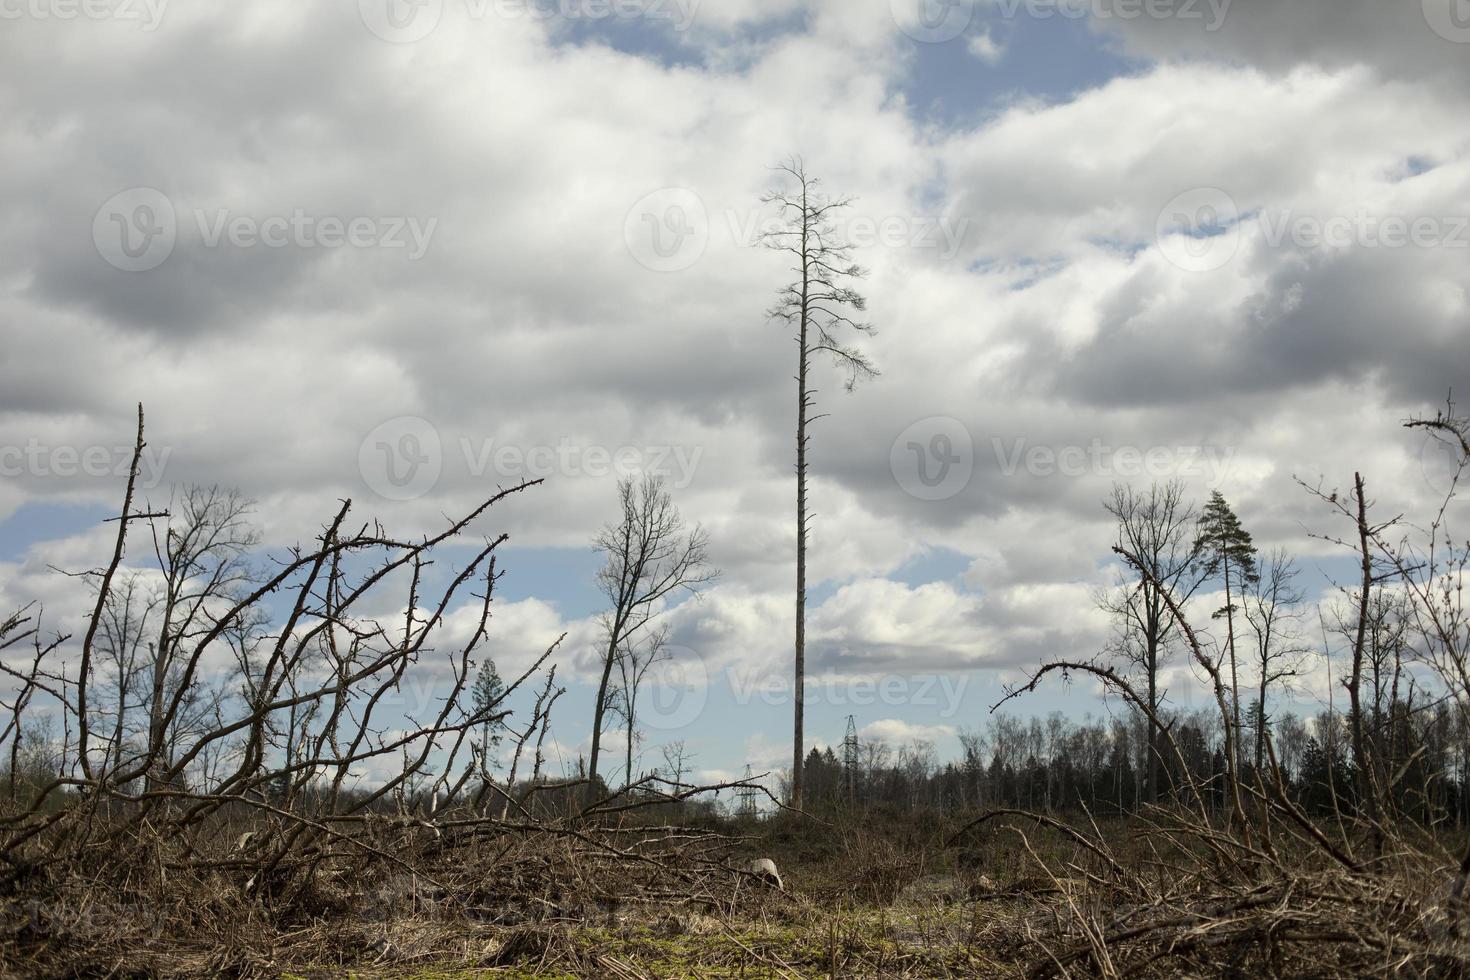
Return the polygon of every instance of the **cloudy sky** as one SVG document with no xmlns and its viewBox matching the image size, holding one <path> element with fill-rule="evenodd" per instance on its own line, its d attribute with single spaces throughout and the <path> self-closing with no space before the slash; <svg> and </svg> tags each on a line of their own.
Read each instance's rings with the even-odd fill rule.
<svg viewBox="0 0 1470 980">
<path fill-rule="evenodd" d="M 1308 532 L 1332 525 L 1295 480 L 1345 487 L 1359 469 L 1386 511 L 1422 514 L 1444 487 L 1444 458 L 1397 424 L 1470 380 L 1470 8 L 1464 0 L 818 0 L 251 0 L 0 0 L 0 606 L 44 599 L 56 628 L 72 628 L 84 611 L 73 582 L 51 571 L 101 563 L 138 401 L 148 412 L 150 494 L 185 483 L 229 484 L 253 498 L 269 548 L 308 538 L 345 497 L 401 534 L 417 533 L 529 474 L 546 484 L 490 515 L 475 534 L 511 533 L 493 651 L 506 673 L 567 631 L 560 658 L 571 687 L 555 731 L 566 756 L 585 744 L 597 561 L 588 540 L 612 516 L 618 473 L 639 468 L 663 474 L 686 518 L 709 529 L 719 586 L 668 614 L 698 697 L 673 698 L 646 745 L 682 737 L 709 773 L 781 765 L 788 737 L 793 565 L 794 344 L 764 313 L 787 274 L 778 256 L 755 247 L 774 164 L 796 153 L 832 192 L 856 197 L 842 225 L 871 274 L 863 285 L 879 334 L 865 346 L 883 374 L 849 395 L 824 367 L 814 441 L 809 738 L 836 742 L 849 713 L 871 735 L 932 738 L 948 753 L 956 728 L 982 723 L 1003 682 L 1047 654 L 1093 654 L 1107 633 L 1092 594 L 1112 577 L 1102 499 L 1114 481 L 1185 478 L 1196 497 L 1221 488 L 1260 543 L 1295 550 L 1318 591 L 1340 560 Z M 1099 710 L 1080 689 L 1040 695 L 1027 710 Z"/>
</svg>

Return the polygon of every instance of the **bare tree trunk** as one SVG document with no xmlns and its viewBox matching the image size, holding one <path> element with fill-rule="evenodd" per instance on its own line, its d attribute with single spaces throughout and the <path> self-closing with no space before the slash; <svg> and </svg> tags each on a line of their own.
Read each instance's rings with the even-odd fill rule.
<svg viewBox="0 0 1470 980">
<path fill-rule="evenodd" d="M 113 578 L 122 562 L 125 549 L 129 522 L 135 518 L 132 509 L 140 459 L 144 445 L 144 409 L 140 402 L 137 413 L 137 437 L 121 512 L 118 521 L 118 532 L 112 558 L 100 580 L 97 600 L 81 648 L 80 666 L 78 670 L 76 715 L 78 723 L 78 760 L 84 777 L 91 780 L 92 774 L 88 752 L 89 730 L 88 726 L 87 687 L 90 679 L 94 640 L 109 596 Z"/>
<path fill-rule="evenodd" d="M 595 704 L 587 773 L 588 783 L 587 791 L 589 803 L 600 795 L 596 787 L 601 741 L 610 677 L 616 653 L 617 632 L 621 630 L 623 617 L 619 615 L 617 624 L 604 659 L 602 672 Z"/>
<path fill-rule="evenodd" d="M 1159 799 L 1159 784 L 1161 777 L 1161 769 L 1159 756 L 1158 731 L 1156 720 L 1159 716 L 1158 669 L 1157 642 L 1151 635 L 1148 639 L 1149 650 L 1147 656 L 1147 680 L 1149 708 L 1152 716 L 1148 721 L 1146 740 L 1148 792 L 1148 802 L 1157 803 Z"/>
<path fill-rule="evenodd" d="M 848 314 L 866 311 L 866 300 L 845 282 L 866 275 L 850 258 L 852 246 L 841 238 L 830 216 L 850 204 L 850 198 L 831 199 L 815 188 L 820 179 L 809 176 L 799 158 L 775 168 L 798 184 L 799 194 L 773 190 L 763 198 L 763 203 L 778 205 L 784 225 L 761 236 L 765 246 L 792 255 L 794 279 L 780 290 L 778 303 L 767 314 L 792 326 L 798 343 L 797 494 L 797 572 L 795 613 L 793 743 L 790 804 L 799 807 L 803 797 L 805 636 L 807 513 L 807 431 L 814 392 L 810 385 L 810 364 L 813 354 L 825 353 L 848 373 L 847 387 L 850 392 L 859 379 L 876 376 L 877 372 L 864 354 L 838 337 L 844 331 L 872 335 L 872 325 L 856 321 Z"/>
<path fill-rule="evenodd" d="M 1364 483 L 1361 474 L 1355 473 L 1355 489 L 1362 578 L 1360 588 L 1357 629 L 1352 654 L 1352 669 L 1349 687 L 1353 748 L 1356 765 L 1356 783 L 1360 806 L 1366 806 L 1371 819 L 1375 810 L 1370 780 L 1370 763 L 1365 752 L 1360 695 L 1367 623 L 1369 612 L 1369 593 L 1373 579 L 1370 546 L 1370 530 L 1367 519 Z"/>
<path fill-rule="evenodd" d="M 1237 752 L 1242 731 L 1237 662 L 1233 623 L 1233 606 L 1230 575 L 1231 562 L 1227 559 L 1224 563 L 1224 580 L 1226 596 L 1227 644 L 1230 661 L 1231 676 L 1232 722 L 1235 729 Z"/>
<path fill-rule="evenodd" d="M 630 693 L 626 722 L 626 756 L 625 785 L 631 786 L 634 780 L 633 767 L 633 748 L 635 733 L 635 706 Z"/>
<path fill-rule="evenodd" d="M 802 232 L 802 274 L 799 340 L 797 448 L 797 555 L 794 657 L 794 720 L 793 755 L 790 805 L 798 808 L 802 805 L 804 746 L 804 627 L 806 592 L 806 556 L 807 522 L 806 516 L 807 438 L 806 431 L 809 401 L 808 380 L 809 355 L 808 336 L 810 294 L 809 239 L 808 225 L 804 220 Z M 807 189 L 803 182 L 803 212 L 808 208 Z"/>
<path fill-rule="evenodd" d="M 1259 688 L 1256 718 L 1255 767 L 1257 771 L 1261 771 L 1264 761 L 1266 710 L 1265 706 L 1266 702 L 1267 683 L 1266 666 L 1263 665 Z"/>
</svg>

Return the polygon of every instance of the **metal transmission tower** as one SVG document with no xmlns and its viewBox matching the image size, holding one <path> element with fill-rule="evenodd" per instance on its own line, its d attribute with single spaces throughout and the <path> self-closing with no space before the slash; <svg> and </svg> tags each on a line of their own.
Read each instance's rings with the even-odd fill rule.
<svg viewBox="0 0 1470 980">
<path fill-rule="evenodd" d="M 758 792 L 754 785 L 746 785 L 738 788 L 737 793 L 738 804 L 737 811 L 739 816 L 743 817 L 754 818 L 758 816 L 757 796 Z M 742 781 L 748 784 L 752 782 L 753 776 L 751 766 L 747 763 Z"/>
<path fill-rule="evenodd" d="M 847 721 L 846 733 L 842 743 L 842 756 L 844 776 L 844 789 L 847 800 L 850 804 L 855 802 L 858 767 L 858 741 L 854 716 L 850 715 Z"/>
</svg>

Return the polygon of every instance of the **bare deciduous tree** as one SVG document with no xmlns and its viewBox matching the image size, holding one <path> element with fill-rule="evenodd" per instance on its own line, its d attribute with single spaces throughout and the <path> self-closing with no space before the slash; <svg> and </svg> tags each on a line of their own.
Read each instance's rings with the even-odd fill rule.
<svg viewBox="0 0 1470 980">
<path fill-rule="evenodd" d="M 258 636 L 265 615 L 258 610 L 221 621 L 259 581 L 249 559 L 260 538 L 250 519 L 252 504 L 231 489 L 189 486 L 175 493 L 166 509 L 146 514 L 153 545 L 152 561 L 145 566 L 118 568 L 100 595 L 88 682 L 98 696 L 88 713 L 88 731 L 104 731 L 97 740 L 102 772 L 115 772 L 140 759 L 150 760 L 144 778 L 150 788 L 157 786 L 158 773 L 170 767 L 180 743 L 207 730 L 232 692 L 228 683 L 215 683 L 185 669 L 189 645 L 223 627 L 221 646 L 231 645 L 243 653 Z M 87 572 L 81 575 L 103 590 L 102 572 Z"/>
<path fill-rule="evenodd" d="M 1147 569 L 1132 581 L 1124 581 L 1101 598 L 1101 607 L 1117 620 L 1117 633 L 1112 648 L 1113 655 L 1140 676 L 1149 722 L 1147 744 L 1147 798 L 1158 801 L 1162 769 L 1159 740 L 1166 694 L 1160 680 L 1178 625 L 1164 589 L 1183 607 L 1202 582 L 1193 535 L 1193 508 L 1185 501 L 1183 483 L 1175 481 L 1153 485 L 1145 494 L 1118 483 L 1105 506 L 1118 523 L 1118 545 Z"/>
<path fill-rule="evenodd" d="M 104 743 L 102 773 L 115 771 L 125 764 L 125 753 L 130 731 L 130 720 L 140 707 L 146 708 L 145 696 L 138 690 L 148 669 L 152 650 L 157 648 L 150 642 L 150 621 L 158 601 L 157 592 L 149 587 L 146 574 L 135 571 L 120 578 L 101 610 L 102 620 L 97 641 L 97 654 L 99 674 L 98 693 L 95 710 L 100 724 L 111 714 L 111 732 Z"/>
<path fill-rule="evenodd" d="M 677 786 L 682 786 L 685 782 L 694 755 L 688 751 L 685 740 L 679 739 L 666 744 L 661 747 L 661 752 L 664 762 L 664 771 L 668 780 Z"/>
<path fill-rule="evenodd" d="M 697 525 L 688 531 L 672 499 L 659 478 L 645 475 L 641 480 L 623 479 L 619 483 L 620 518 L 604 527 L 593 543 L 606 557 L 597 582 L 612 606 L 601 618 L 605 644 L 601 657 L 601 674 L 595 702 L 587 772 L 589 800 L 598 798 L 597 778 L 604 718 L 610 706 L 612 672 L 623 656 L 644 638 L 643 631 L 664 610 L 666 601 L 681 592 L 697 596 L 719 573 L 708 565 L 707 534 Z"/>
<path fill-rule="evenodd" d="M 666 625 L 650 632 L 640 640 L 635 640 L 620 651 L 617 660 L 619 686 L 608 707 L 624 722 L 626 739 L 625 752 L 625 787 L 635 783 L 634 764 L 635 747 L 639 736 L 636 728 L 638 693 L 650 669 L 658 663 L 670 659 L 671 653 L 667 645 L 668 629 Z"/>
<path fill-rule="evenodd" d="M 817 391 L 811 384 L 811 366 L 814 355 L 827 354 L 847 373 L 846 389 L 852 390 L 858 380 L 875 376 L 878 372 L 866 355 L 843 339 L 842 334 L 872 335 L 874 327 L 853 317 L 866 311 L 866 300 L 847 283 L 867 273 L 851 259 L 852 246 L 838 234 L 833 215 L 852 204 L 849 197 L 830 198 L 820 190 L 820 179 L 809 175 L 800 159 L 792 159 L 776 168 L 792 187 L 767 193 L 762 202 L 777 206 L 782 226 L 762 235 L 762 245 L 791 256 L 793 280 L 781 289 L 778 300 L 767 316 L 794 327 L 798 349 L 796 445 L 797 504 L 796 513 L 797 553 L 795 622 L 793 767 L 791 777 L 791 806 L 801 806 L 804 723 L 806 549 L 808 532 L 807 481 L 808 425 L 822 417 L 811 415 Z"/>
<path fill-rule="evenodd" d="M 1300 625 L 1304 592 L 1294 583 L 1299 572 L 1293 560 L 1283 548 L 1272 549 L 1259 566 L 1259 573 L 1251 583 L 1243 604 L 1243 613 L 1254 636 L 1255 667 L 1259 676 L 1254 720 L 1255 736 L 1254 763 L 1258 772 L 1265 763 L 1265 743 L 1269 730 L 1268 697 L 1272 687 L 1295 675 L 1307 649 L 1301 640 Z"/>
</svg>

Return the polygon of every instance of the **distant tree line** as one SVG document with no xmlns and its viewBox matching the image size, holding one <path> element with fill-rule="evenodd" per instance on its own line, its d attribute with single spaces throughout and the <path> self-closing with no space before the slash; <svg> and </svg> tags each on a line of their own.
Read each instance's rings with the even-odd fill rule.
<svg viewBox="0 0 1470 980">
<path fill-rule="evenodd" d="M 963 811 L 996 807 L 1056 812 L 1131 813 L 1155 800 L 1169 801 L 1189 790 L 1178 758 L 1160 765 L 1162 783 L 1156 794 L 1149 785 L 1148 723 L 1137 711 L 1109 719 L 1071 720 L 1058 711 L 1043 719 L 996 715 L 984 729 L 962 731 L 960 757 L 941 763 L 933 744 L 922 740 L 896 746 L 882 740 L 859 740 L 859 761 L 852 775 L 832 748 L 811 750 L 805 759 L 806 808 L 817 812 L 872 807 Z M 1470 726 L 1445 702 L 1421 706 L 1401 700 L 1374 704 L 1368 727 L 1384 758 L 1400 776 L 1391 788 L 1400 812 L 1426 825 L 1470 827 Z M 1346 714 L 1324 712 L 1310 719 L 1284 712 L 1269 732 L 1288 793 L 1309 813 L 1354 812 L 1358 805 L 1350 739 L 1351 720 Z M 1201 786 L 1212 809 L 1224 810 L 1229 802 L 1222 796 L 1226 773 L 1222 724 L 1209 709 L 1171 716 L 1168 723 L 1195 784 Z M 1274 780 L 1274 773 L 1247 763 L 1241 775 L 1245 780 Z"/>
</svg>

